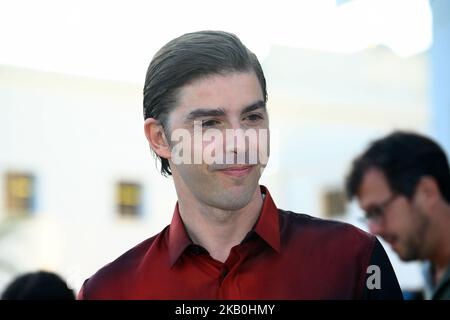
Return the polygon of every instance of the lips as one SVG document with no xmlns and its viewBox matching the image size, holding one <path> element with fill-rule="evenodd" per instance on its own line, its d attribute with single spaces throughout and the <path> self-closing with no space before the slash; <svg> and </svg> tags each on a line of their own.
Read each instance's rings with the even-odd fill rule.
<svg viewBox="0 0 450 320">
<path fill-rule="evenodd" d="M 253 168 L 253 166 L 232 166 L 234 167 L 230 167 L 218 170 L 218 172 L 220 172 L 229 176 L 236 177 L 242 177 L 248 175 Z"/>
</svg>

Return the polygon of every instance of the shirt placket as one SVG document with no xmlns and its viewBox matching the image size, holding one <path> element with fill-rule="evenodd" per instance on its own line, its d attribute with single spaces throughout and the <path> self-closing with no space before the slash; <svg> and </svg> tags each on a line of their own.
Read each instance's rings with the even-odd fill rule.
<svg viewBox="0 0 450 320">
<path fill-rule="evenodd" d="M 220 271 L 218 293 L 219 299 L 241 299 L 241 293 L 240 288 L 237 282 L 239 277 L 239 269 L 245 258 L 245 254 L 243 246 L 239 245 L 234 247 L 230 250 L 230 254 L 226 261 L 224 262 Z"/>
</svg>

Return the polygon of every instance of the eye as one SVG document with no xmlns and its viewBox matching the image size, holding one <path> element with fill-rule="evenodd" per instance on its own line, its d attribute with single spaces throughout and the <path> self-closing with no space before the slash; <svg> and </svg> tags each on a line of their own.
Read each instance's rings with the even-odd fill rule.
<svg viewBox="0 0 450 320">
<path fill-rule="evenodd" d="M 262 115 L 258 114 L 251 114 L 247 116 L 244 119 L 244 120 L 248 120 L 252 122 L 254 122 L 264 119 Z"/>
<path fill-rule="evenodd" d="M 216 126 L 216 125 L 220 124 L 220 122 L 216 120 L 202 120 L 202 127 L 205 128 Z"/>
<path fill-rule="evenodd" d="M 379 206 L 374 206 L 367 210 L 366 215 L 367 218 L 370 219 L 375 219 L 381 216 L 383 211 L 382 208 L 378 207 Z"/>
</svg>

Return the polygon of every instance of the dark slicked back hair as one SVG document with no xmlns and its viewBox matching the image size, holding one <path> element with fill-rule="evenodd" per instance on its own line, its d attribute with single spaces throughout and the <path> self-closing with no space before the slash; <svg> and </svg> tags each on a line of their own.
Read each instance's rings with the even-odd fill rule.
<svg viewBox="0 0 450 320">
<path fill-rule="evenodd" d="M 417 184 L 422 177 L 427 176 L 434 178 L 438 185 L 441 194 L 446 201 L 450 204 L 450 173 L 449 164 L 445 153 L 441 147 L 435 142 L 429 138 L 412 132 L 396 131 L 381 139 L 374 141 L 365 152 L 354 160 L 351 170 L 346 180 L 346 190 L 348 198 L 351 199 L 357 194 L 365 174 L 369 169 L 376 168 L 383 172 L 392 191 L 404 195 L 409 199 L 413 199 Z"/>
<path fill-rule="evenodd" d="M 267 99 L 266 81 L 260 64 L 255 54 L 246 48 L 236 35 L 220 31 L 200 31 L 192 33 L 185 34 L 169 42 L 155 54 L 148 68 L 145 81 L 143 106 L 144 112 L 144 119 L 155 118 L 161 123 L 168 139 L 167 123 L 169 114 L 176 106 L 180 88 L 196 80 L 217 74 L 225 74 L 235 72 L 254 72 L 259 80 L 265 103 Z M 161 173 L 166 176 L 171 174 L 168 160 L 155 154 L 161 161 Z"/>
</svg>

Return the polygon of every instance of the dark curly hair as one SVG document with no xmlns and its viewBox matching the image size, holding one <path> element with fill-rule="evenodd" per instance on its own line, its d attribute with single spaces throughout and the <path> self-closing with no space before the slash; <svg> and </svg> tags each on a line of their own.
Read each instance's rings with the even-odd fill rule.
<svg viewBox="0 0 450 320">
<path fill-rule="evenodd" d="M 346 190 L 348 198 L 352 199 L 357 193 L 365 173 L 372 168 L 377 168 L 383 172 L 391 189 L 395 192 L 402 194 L 411 199 L 414 195 L 417 183 L 424 176 L 429 176 L 435 179 L 442 195 L 445 200 L 450 204 L 450 173 L 449 164 L 445 153 L 441 147 L 435 142 L 429 138 L 412 132 L 396 131 L 381 139 L 374 141 L 365 152 L 355 159 L 350 172 L 346 180 Z"/>
</svg>

